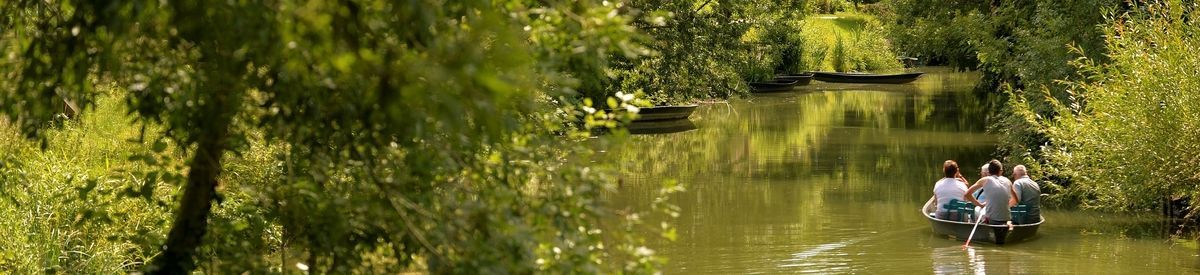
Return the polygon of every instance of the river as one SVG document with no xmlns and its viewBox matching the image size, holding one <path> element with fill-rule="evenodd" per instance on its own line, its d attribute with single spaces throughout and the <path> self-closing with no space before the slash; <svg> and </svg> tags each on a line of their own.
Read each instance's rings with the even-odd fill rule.
<svg viewBox="0 0 1200 275">
<path fill-rule="evenodd" d="M 1073 210 L 1043 209 L 1046 222 L 1034 239 L 1008 245 L 978 244 L 963 250 L 961 241 L 934 235 L 928 222 L 917 210 L 930 197 L 933 183 L 941 177 L 941 163 L 947 159 L 958 160 L 969 179 L 976 180 L 978 167 L 992 158 L 998 139 L 985 132 L 984 121 L 992 99 L 972 92 L 980 75 L 926 67 L 927 74 L 914 83 L 898 85 L 832 84 L 818 82 L 789 93 L 757 95 L 724 103 L 702 105 L 692 117 L 698 129 L 681 133 L 633 136 L 632 146 L 621 152 L 626 180 L 610 200 L 619 205 L 648 205 L 663 180 L 676 179 L 688 189 L 669 198 L 680 207 L 680 216 L 672 222 L 679 233 L 676 241 L 652 241 L 652 248 L 667 259 L 666 274 L 835 273 L 1094 273 L 1098 274 L 1131 273 L 1160 274 L 1200 273 L 1200 257 L 1194 243 L 1177 243 L 1168 239 L 1169 228 L 1153 215 L 1116 215 Z"/>
</svg>

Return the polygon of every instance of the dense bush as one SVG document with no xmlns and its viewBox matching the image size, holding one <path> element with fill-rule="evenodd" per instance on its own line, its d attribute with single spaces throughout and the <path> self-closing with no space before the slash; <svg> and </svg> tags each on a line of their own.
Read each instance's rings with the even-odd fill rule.
<svg viewBox="0 0 1200 275">
<path fill-rule="evenodd" d="M 989 36 L 984 25 L 988 8 L 983 2 L 973 3 L 963 3 L 959 5 L 948 5 L 939 1 L 909 0 L 895 0 L 878 4 L 887 7 L 877 9 L 889 11 L 881 14 L 881 20 L 887 21 L 887 35 L 893 42 L 896 49 L 901 55 L 918 58 L 920 62 L 929 65 L 948 65 L 953 67 L 975 69 L 979 64 L 977 50 L 972 42 L 977 39 Z"/>
<path fill-rule="evenodd" d="M 1200 54 L 1193 47 L 1200 44 L 1200 28 L 1193 23 L 1200 18 L 1176 2 L 1143 6 L 1146 11 L 1114 15 L 1105 29 L 1105 46 L 1109 53 L 1103 62 L 1086 58 L 1075 63 L 1082 73 L 1080 79 L 1063 83 L 1070 96 L 1065 100 L 1058 100 L 1046 89 L 1040 89 L 1041 94 L 1017 93 L 1011 105 L 1027 123 L 1035 124 L 1050 140 L 1044 150 L 1046 166 L 1042 167 L 1052 174 L 1070 178 L 1073 184 L 1066 189 L 1063 199 L 1082 202 L 1085 207 L 1126 210 L 1156 209 L 1167 199 L 1183 199 L 1193 202 L 1200 198 L 1200 175 L 1195 171 L 1200 164 L 1200 70 Z M 1034 108 L 1026 99 L 1032 97 L 1049 98 L 1057 116 L 1050 118 L 1038 116 Z M 1193 207 L 1190 214 L 1195 215 L 1198 211 Z"/>
<path fill-rule="evenodd" d="M 377 1 L 195 1 L 168 2 L 10 1 L 0 3 L 0 127 L 0 230 L 0 269 L 24 272 L 123 273 L 141 270 L 179 275 L 198 269 L 211 273 L 260 273 L 307 271 L 317 273 L 396 273 L 416 270 L 434 273 L 572 273 L 651 272 L 662 263 L 642 242 L 658 236 L 631 236 L 640 213 L 613 211 L 599 198 L 618 182 L 612 161 L 595 152 L 620 144 L 621 133 L 590 139 L 587 127 L 611 127 L 627 113 L 635 99 L 624 95 L 599 101 L 580 100 L 572 90 L 597 84 L 593 74 L 607 71 L 608 57 L 640 54 L 627 11 L 601 1 L 472 1 L 386 3 Z M 81 122 L 55 126 L 65 98 L 78 101 L 85 107 Z"/>
<path fill-rule="evenodd" d="M 803 13 L 797 1 L 693 1 L 659 0 L 655 1 L 634 1 L 627 4 L 633 9 L 644 11 L 636 16 L 633 24 L 650 40 L 647 47 L 653 51 L 651 56 L 635 59 L 618 60 L 614 65 L 614 83 L 608 91 L 644 91 L 654 103 L 675 103 L 714 98 L 726 98 L 747 93 L 748 87 L 745 82 L 769 79 L 776 55 L 770 52 L 772 48 L 759 42 L 760 29 L 794 13 Z"/>
<path fill-rule="evenodd" d="M 774 53 L 777 58 L 773 65 L 773 71 L 779 73 L 800 73 L 809 70 L 804 59 L 804 53 L 815 49 L 809 48 L 802 36 L 801 25 L 802 21 L 798 20 L 780 20 L 782 21 L 765 27 L 765 33 L 760 41 L 765 44 L 773 48 Z"/>
</svg>

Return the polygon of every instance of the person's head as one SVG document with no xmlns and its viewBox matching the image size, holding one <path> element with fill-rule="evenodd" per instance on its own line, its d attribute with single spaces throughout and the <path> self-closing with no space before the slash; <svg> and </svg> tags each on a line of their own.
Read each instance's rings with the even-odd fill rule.
<svg viewBox="0 0 1200 275">
<path fill-rule="evenodd" d="M 1013 177 L 1015 178 L 1019 178 L 1023 177 L 1027 175 L 1027 171 L 1025 166 L 1023 165 L 1018 165 L 1013 168 Z"/>
<path fill-rule="evenodd" d="M 981 176 L 987 176 L 989 175 L 988 170 L 989 166 L 990 165 L 985 163 L 981 168 L 980 173 Z"/>
<path fill-rule="evenodd" d="M 1003 167 L 1000 161 L 994 159 L 990 161 L 989 161 L 987 166 L 987 170 L 990 175 L 993 175 L 998 176 L 1002 175 Z"/>
<path fill-rule="evenodd" d="M 949 178 L 957 177 L 956 176 L 959 172 L 959 166 L 955 161 L 951 160 L 945 160 L 943 167 L 944 177 Z"/>
</svg>

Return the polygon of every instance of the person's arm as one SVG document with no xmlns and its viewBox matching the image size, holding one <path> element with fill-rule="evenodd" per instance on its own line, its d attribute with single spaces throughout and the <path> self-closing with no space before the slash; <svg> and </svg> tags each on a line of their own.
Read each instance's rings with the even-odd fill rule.
<svg viewBox="0 0 1200 275">
<path fill-rule="evenodd" d="M 1020 189 L 1018 184 L 1014 181 L 1010 188 L 1018 202 L 1021 201 L 1021 192 L 1018 190 Z"/>
<path fill-rule="evenodd" d="M 1009 188 L 1010 194 L 1009 206 L 1010 208 L 1016 206 L 1018 201 L 1017 200 L 1017 194 L 1014 189 L 1015 187 L 1015 183 L 1013 186 Z"/>
<path fill-rule="evenodd" d="M 959 181 L 965 186 L 969 184 L 969 181 L 960 173 L 956 173 L 955 178 Z"/>
<path fill-rule="evenodd" d="M 985 205 L 978 201 L 973 195 L 974 191 L 981 189 L 983 185 L 986 178 L 982 178 L 969 188 L 964 195 L 964 200 L 971 202 L 975 205 L 981 207 Z"/>
</svg>

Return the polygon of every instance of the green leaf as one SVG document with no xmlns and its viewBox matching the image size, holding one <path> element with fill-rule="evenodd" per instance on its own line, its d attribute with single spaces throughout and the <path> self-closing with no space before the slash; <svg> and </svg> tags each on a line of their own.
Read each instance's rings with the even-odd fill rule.
<svg viewBox="0 0 1200 275">
<path fill-rule="evenodd" d="M 167 143 L 162 139 L 157 139 L 152 145 L 152 150 L 156 153 L 162 153 L 167 147 Z"/>
</svg>

